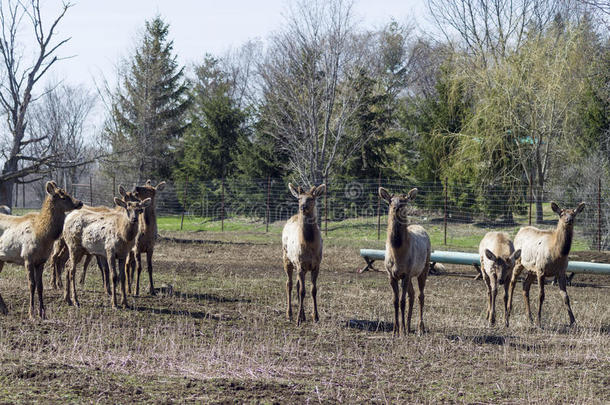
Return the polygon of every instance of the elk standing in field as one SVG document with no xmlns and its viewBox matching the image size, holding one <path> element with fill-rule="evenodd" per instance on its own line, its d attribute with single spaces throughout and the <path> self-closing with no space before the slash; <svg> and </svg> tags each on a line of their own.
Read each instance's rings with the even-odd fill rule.
<svg viewBox="0 0 610 405">
<path fill-rule="evenodd" d="M 38 292 L 39 308 L 39 316 L 45 319 L 45 310 L 43 302 L 43 286 L 42 277 L 44 265 L 50 254 L 55 240 L 61 235 L 67 211 L 82 208 L 82 202 L 71 197 L 62 189 L 58 187 L 55 182 L 49 181 L 46 185 L 47 196 L 44 201 L 40 212 L 27 214 L 21 217 L 17 216 L 0 215 L 0 272 L 6 262 L 24 265 L 28 272 L 30 292 L 30 303 L 29 312 L 30 318 L 34 318 L 34 293 Z M 6 306 L 0 295 L 0 312 L 7 314 Z"/>
<path fill-rule="evenodd" d="M 551 209 L 560 216 L 555 230 L 543 230 L 530 226 L 521 228 L 517 234 L 514 241 L 515 248 L 522 250 L 521 256 L 516 265 L 511 280 L 509 290 L 508 310 L 506 315 L 507 321 L 511 311 L 514 288 L 518 277 L 523 270 L 525 270 L 525 278 L 523 282 L 523 291 L 526 309 L 529 320 L 533 322 L 530 306 L 529 295 L 531 285 L 536 278 L 539 286 L 539 303 L 537 321 L 537 326 L 541 327 L 541 311 L 544 298 L 544 277 L 557 276 L 560 293 L 567 308 L 571 326 L 575 321 L 566 289 L 566 270 L 573 237 L 573 226 L 574 218 L 585 208 L 585 203 L 581 202 L 576 209 L 560 209 L 556 203 L 551 202 Z"/>
<path fill-rule="evenodd" d="M 154 296 L 155 292 L 153 281 L 153 274 L 152 259 L 157 235 L 156 202 L 157 193 L 163 190 L 166 183 L 162 182 L 158 183 L 156 187 L 152 185 L 149 179 L 144 186 L 136 186 L 133 192 L 136 198 L 143 200 L 150 198 L 152 202 L 144 211 L 139 220 L 139 227 L 138 232 L 133 250 L 129 255 L 127 264 L 128 266 L 128 279 L 129 291 L 132 292 L 132 281 L 137 267 L 137 272 L 135 276 L 135 295 L 139 296 L 139 286 L 140 276 L 142 269 L 141 254 L 146 252 L 147 266 L 149 277 L 149 293 Z"/>
<path fill-rule="evenodd" d="M 116 209 L 103 212 L 87 210 L 72 214 L 67 217 L 62 237 L 68 247 L 70 259 L 66 275 L 66 282 L 64 298 L 68 304 L 79 306 L 76 293 L 75 277 L 76 267 L 84 255 L 88 254 L 103 257 L 108 263 L 111 270 L 112 298 L 112 306 L 117 307 L 116 290 L 117 276 L 121 283 L 122 295 L 122 305 L 127 307 L 127 297 L 125 279 L 125 266 L 126 258 L 133 247 L 138 229 L 138 217 L 151 203 L 150 198 L 140 202 L 127 202 L 115 197 Z"/>
<path fill-rule="evenodd" d="M 504 297 L 505 321 L 506 326 L 508 326 L 507 308 L 508 296 L 508 290 L 515 262 L 520 256 L 521 250 L 515 251 L 513 244 L 510 239 L 508 234 L 504 232 L 488 232 L 481 241 L 479 245 L 479 251 L 481 266 L 481 272 L 486 284 L 488 297 L 487 316 L 487 320 L 492 327 L 495 323 L 496 298 L 497 296 L 498 284 L 503 285 L 505 290 Z"/>
<path fill-rule="evenodd" d="M 293 271 L 297 272 L 297 288 L 299 303 L 297 325 L 306 320 L 303 303 L 305 296 L 305 277 L 307 272 L 311 272 L 311 280 L 312 284 L 311 293 L 313 301 L 313 318 L 316 323 L 319 319 L 317 304 L 317 279 L 322 256 L 322 238 L 317 222 L 315 202 L 317 198 L 323 194 L 326 188 L 325 184 L 314 186 L 307 192 L 300 187 L 296 188 L 290 183 L 289 188 L 293 196 L 298 199 L 299 205 L 298 213 L 289 219 L 283 229 L 282 236 L 283 260 L 284 267 L 287 277 L 286 289 L 287 299 L 287 318 L 292 321 L 292 307 L 291 302 L 292 280 Z"/>
<path fill-rule="evenodd" d="M 54 289 L 63 288 L 63 284 L 61 281 L 61 275 L 69 257 L 68 247 L 62 237 L 55 242 L 54 248 L 49 261 L 52 273 L 52 277 L 51 282 Z M 109 296 L 111 294 L 110 281 L 108 263 L 102 256 L 95 256 L 98 267 L 100 270 L 104 288 Z M 119 212 L 123 209 L 117 206 L 113 208 L 102 206 L 93 206 L 83 205 L 82 210 L 105 213 L 113 210 Z M 132 192 L 128 192 L 120 184 L 118 191 L 125 203 L 129 201 L 136 202 L 140 201 Z M 94 255 L 86 254 L 81 277 L 79 282 L 81 286 L 84 285 L 87 268 Z"/>
<path fill-rule="evenodd" d="M 400 300 L 401 315 L 403 334 L 411 333 L 410 325 L 414 300 L 414 290 L 411 279 L 417 277 L 419 288 L 420 317 L 419 324 L 419 332 L 424 333 L 423 311 L 424 305 L 424 290 L 430 263 L 431 245 L 429 237 L 423 227 L 418 225 L 408 225 L 407 214 L 407 203 L 415 198 L 418 190 L 414 188 L 405 195 L 390 195 L 386 189 L 379 187 L 379 196 L 389 204 L 389 210 L 387 234 L 385 257 L 385 265 L 390 281 L 394 296 L 393 303 L 395 312 L 393 332 L 395 336 L 400 335 L 400 328 L 398 312 L 399 304 L 399 291 L 398 280 L 401 280 L 402 293 Z M 407 320 L 407 324 L 405 325 L 406 292 L 409 296 L 409 306 Z"/>
</svg>

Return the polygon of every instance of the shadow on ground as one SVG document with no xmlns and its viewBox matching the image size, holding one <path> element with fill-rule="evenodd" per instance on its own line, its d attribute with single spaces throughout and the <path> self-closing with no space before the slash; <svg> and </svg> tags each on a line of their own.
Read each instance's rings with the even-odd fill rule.
<svg viewBox="0 0 610 405">
<path fill-rule="evenodd" d="M 346 327 L 348 328 L 362 330 L 372 332 L 389 332 L 393 331 L 393 323 L 390 323 L 381 321 L 359 320 L 353 319 L 346 322 Z"/>
</svg>

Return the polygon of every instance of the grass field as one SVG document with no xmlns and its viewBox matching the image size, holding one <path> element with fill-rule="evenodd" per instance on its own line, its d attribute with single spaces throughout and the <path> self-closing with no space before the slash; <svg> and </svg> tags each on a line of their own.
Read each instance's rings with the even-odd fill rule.
<svg viewBox="0 0 610 405">
<path fill-rule="evenodd" d="M 98 270 L 91 269 L 84 287 L 79 288 L 80 308 L 66 307 L 59 291 L 45 290 L 48 321 L 28 321 L 27 284 L 23 268 L 7 264 L 0 276 L 0 290 L 11 312 L 0 318 L 0 403 L 74 403 L 91 402 L 114 403 L 338 403 L 442 403 L 607 403 L 610 399 L 610 277 L 579 276 L 577 285 L 568 288 L 577 324 L 567 328 L 567 316 L 556 287 L 547 286 L 542 330 L 527 324 L 519 286 L 510 328 L 486 326 L 484 283 L 473 280 L 474 271 L 465 267 L 449 267 L 446 275 L 428 277 L 425 316 L 427 334 L 392 338 L 391 290 L 383 272 L 355 273 L 362 263 L 358 253 L 359 243 L 349 244 L 339 237 L 327 239 L 319 283 L 320 323 L 310 321 L 311 297 L 306 297 L 307 322 L 299 328 L 285 319 L 285 278 L 282 268 L 278 235 L 262 240 L 260 233 L 236 237 L 234 232 L 176 233 L 164 231 L 162 236 L 208 240 L 197 243 L 160 242 L 154 257 L 156 286 L 164 287 L 159 295 L 131 298 L 132 309 L 112 309 L 102 289 Z M 534 285 L 532 297 L 535 304 L 538 290 Z M 499 310 L 498 321 L 502 326 L 503 310 Z"/>
</svg>

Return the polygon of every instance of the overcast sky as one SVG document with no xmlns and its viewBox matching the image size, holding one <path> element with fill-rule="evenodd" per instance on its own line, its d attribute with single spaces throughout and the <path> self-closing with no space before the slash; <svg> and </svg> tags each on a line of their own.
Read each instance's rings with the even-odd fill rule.
<svg viewBox="0 0 610 405">
<path fill-rule="evenodd" d="M 221 55 L 231 48 L 237 48 L 248 40 L 256 38 L 264 40 L 272 32 L 280 28 L 289 4 L 287 0 L 93 0 L 75 0 L 58 29 L 59 37 L 71 37 L 70 41 L 62 47 L 59 56 L 75 56 L 70 59 L 58 62 L 50 74 L 50 78 L 64 80 L 71 84 L 83 84 L 90 87 L 104 75 L 108 80 L 114 81 L 115 66 L 120 58 L 128 55 L 144 25 L 144 21 L 158 14 L 170 25 L 170 38 L 174 40 L 174 50 L 182 65 L 200 61 L 206 53 Z M 355 14 L 365 27 L 379 27 L 394 19 L 400 23 L 415 19 L 420 25 L 424 25 L 425 0 L 360 0 L 355 2 Z M 41 0 L 43 21 L 49 23 L 57 14 L 62 3 L 60 0 Z M 24 38 L 32 34 L 24 31 Z"/>
</svg>

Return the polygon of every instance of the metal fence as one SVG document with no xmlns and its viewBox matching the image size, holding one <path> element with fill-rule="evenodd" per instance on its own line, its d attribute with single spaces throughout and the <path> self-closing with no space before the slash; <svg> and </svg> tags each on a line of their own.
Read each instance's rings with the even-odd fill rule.
<svg viewBox="0 0 610 405">
<path fill-rule="evenodd" d="M 432 224 L 443 228 L 446 243 L 447 233 L 459 228 L 454 224 L 470 224 L 483 229 L 493 229 L 530 224 L 550 228 L 558 217 L 546 208 L 541 222 L 537 220 L 536 205 L 530 188 L 504 185 L 494 185 L 486 188 L 442 183 L 413 183 L 392 179 L 360 179 L 356 180 L 336 180 L 328 183 L 326 193 L 318 202 L 318 215 L 323 232 L 345 221 L 355 221 L 361 229 L 371 232 L 375 229 L 379 238 L 384 239 L 387 205 L 377 196 L 380 184 L 391 193 L 407 193 L 413 186 L 420 190 L 410 209 L 411 222 Z M 211 223 L 219 221 L 223 230 L 226 222 L 246 222 L 259 224 L 266 231 L 279 221 L 285 221 L 297 211 L 297 200 L 291 195 L 285 179 L 268 178 L 264 179 L 220 179 L 198 182 L 169 183 L 157 197 L 157 211 L 159 216 L 177 216 L 183 224 L 197 225 L 203 231 Z M 576 221 L 576 231 L 585 237 L 590 249 L 608 249 L 610 245 L 610 233 L 607 226 L 610 219 L 610 196 L 608 191 L 602 188 L 602 183 L 595 181 L 597 187 L 590 187 L 584 191 L 564 188 L 544 190 L 542 201 L 547 202 L 554 200 L 562 207 L 574 207 L 582 200 L 588 205 Z M 110 205 L 120 183 L 130 190 L 137 182 L 99 176 L 86 178 L 67 188 L 71 194 L 90 205 Z M 20 186 L 15 192 L 15 207 L 38 210 L 44 197 L 43 182 Z"/>
</svg>

